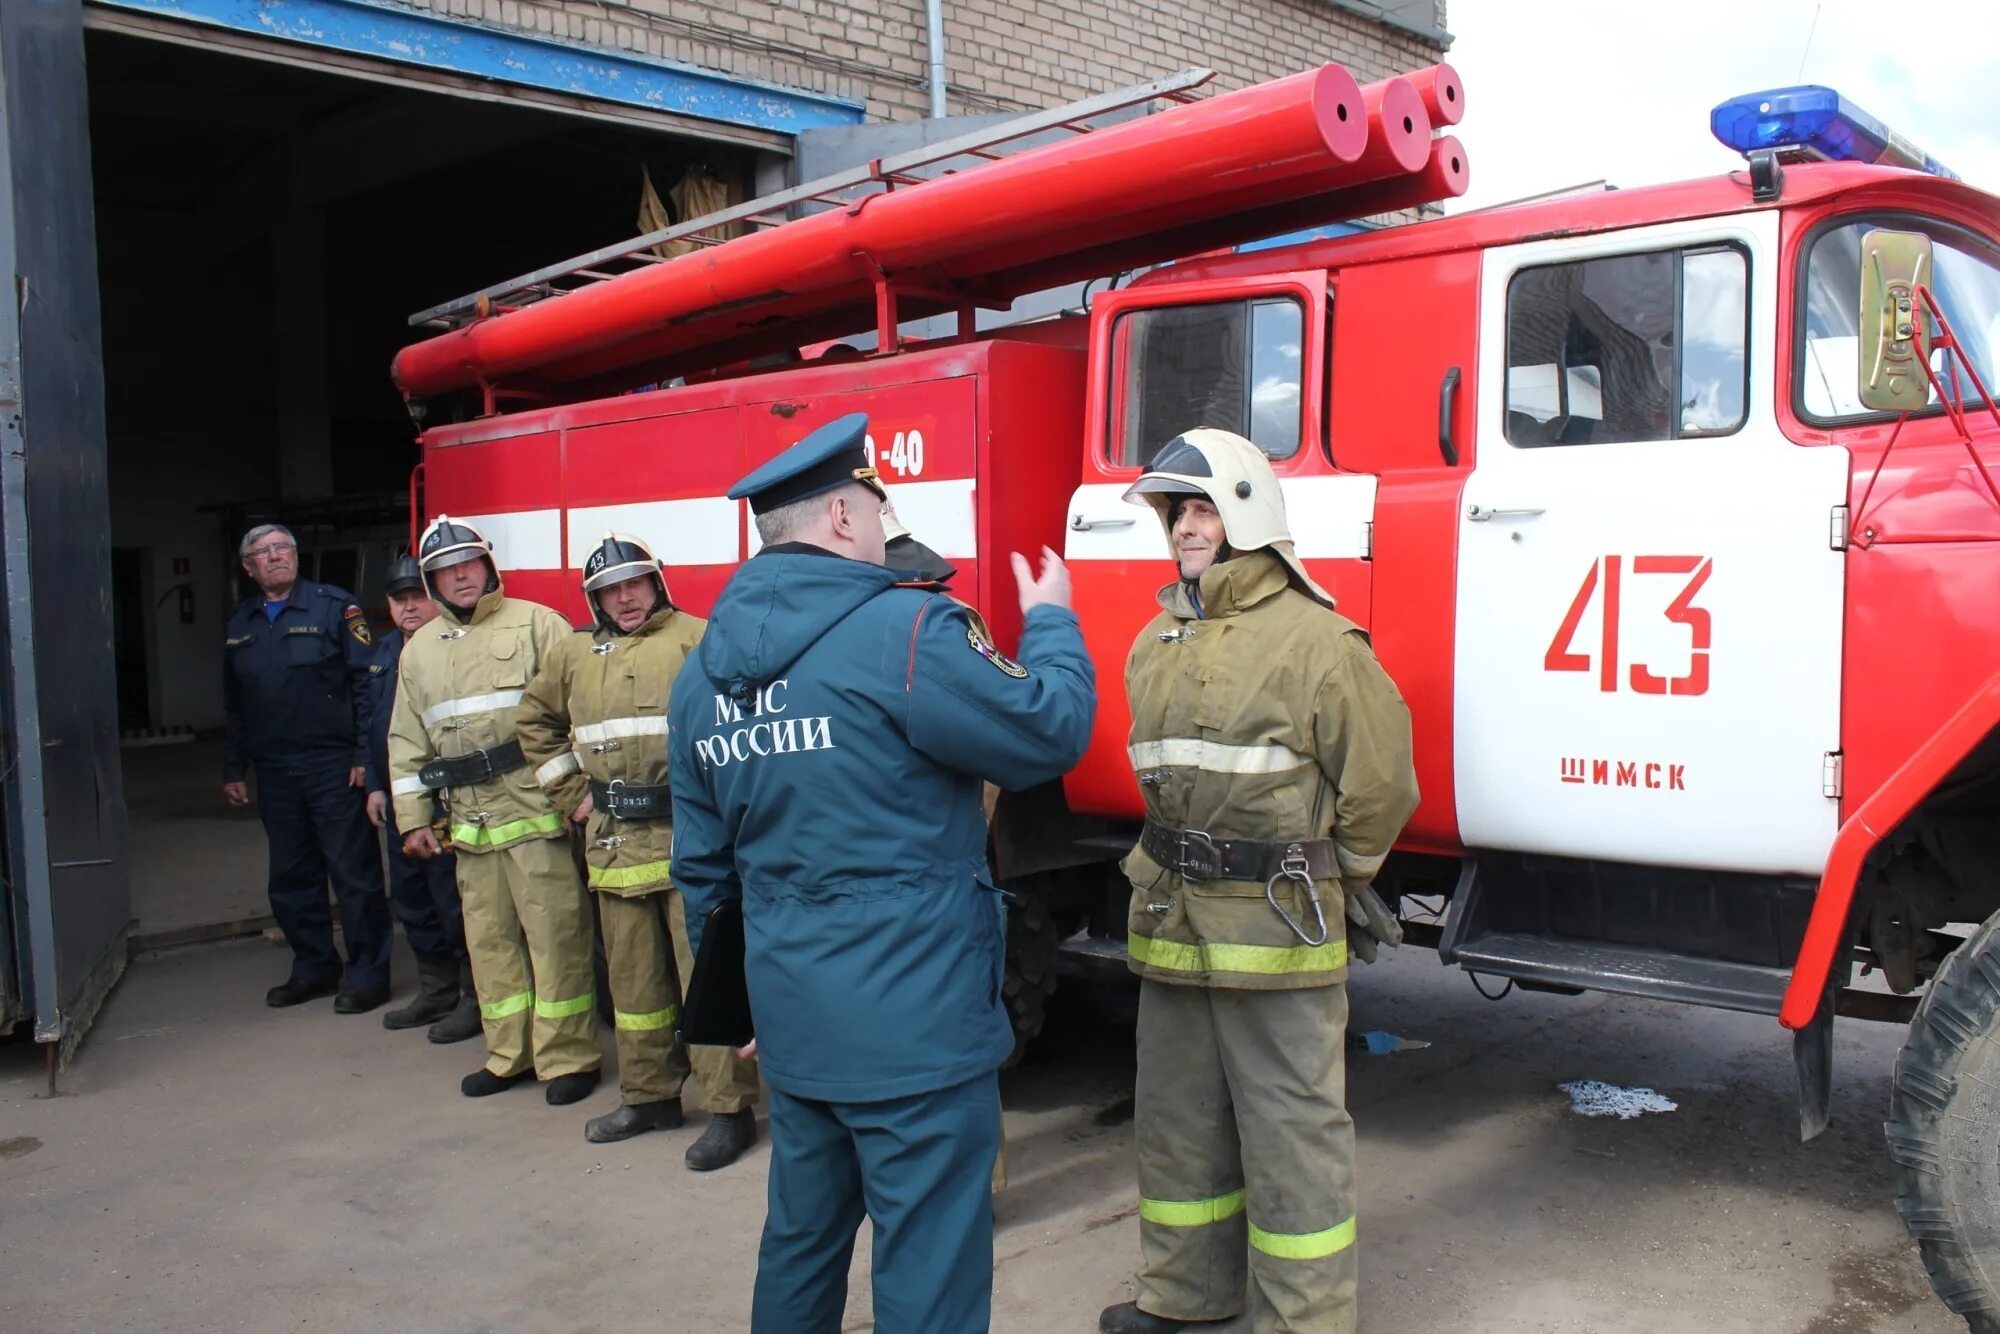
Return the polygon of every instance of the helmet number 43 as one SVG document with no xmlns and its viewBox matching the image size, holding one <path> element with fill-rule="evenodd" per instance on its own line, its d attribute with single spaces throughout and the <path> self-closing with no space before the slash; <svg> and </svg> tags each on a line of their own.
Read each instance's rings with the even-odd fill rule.
<svg viewBox="0 0 2000 1334">
<path fill-rule="evenodd" d="M 1620 690 L 1620 618 L 1626 558 L 1616 554 L 1604 556 L 1591 564 L 1545 654 L 1544 669 L 1549 672 L 1587 672 L 1597 666 L 1601 692 L 1612 693 Z M 1686 582 L 1663 612 L 1667 620 L 1686 628 L 1689 636 L 1689 668 L 1683 676 L 1662 677 L 1640 663 L 1631 663 L 1625 685 L 1636 694 L 1690 696 L 1705 694 L 1709 685 L 1709 653 L 1712 634 L 1710 612 L 1692 604 L 1713 572 L 1711 557 L 1643 555 L 1630 558 L 1631 577 L 1682 576 Z M 1576 651 L 1583 620 L 1594 604 L 1598 607 L 1599 644 L 1595 664 L 1590 653 Z"/>
<path fill-rule="evenodd" d="M 925 442 L 921 431 L 913 429 L 908 431 L 898 431 L 894 434 L 886 457 L 878 457 L 878 447 L 872 433 L 864 439 L 870 464 L 880 470 L 890 470 L 900 477 L 915 477 L 923 474 L 925 459 Z"/>
</svg>

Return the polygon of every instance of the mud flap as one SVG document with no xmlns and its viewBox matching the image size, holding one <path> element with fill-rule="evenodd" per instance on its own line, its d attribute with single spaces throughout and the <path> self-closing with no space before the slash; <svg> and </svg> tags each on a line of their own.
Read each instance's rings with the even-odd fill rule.
<svg viewBox="0 0 2000 1334">
<path fill-rule="evenodd" d="M 1800 1142 L 1808 1142 L 1824 1131 L 1829 1123 L 1831 1098 L 1834 1006 L 1834 986 L 1830 985 L 1811 1022 L 1794 1033 L 1794 1055 L 1799 1087 Z"/>
</svg>

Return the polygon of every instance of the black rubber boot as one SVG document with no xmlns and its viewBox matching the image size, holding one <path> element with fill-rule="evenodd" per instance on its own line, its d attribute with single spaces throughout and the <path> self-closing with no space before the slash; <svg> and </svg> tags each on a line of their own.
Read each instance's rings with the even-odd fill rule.
<svg viewBox="0 0 2000 1334">
<path fill-rule="evenodd" d="M 746 1108 L 738 1111 L 715 1114 L 706 1130 L 686 1152 L 685 1163 L 690 1170 L 704 1172 L 723 1168 L 738 1160 L 757 1140 L 757 1129 L 754 1108 Z"/>
<path fill-rule="evenodd" d="M 293 979 L 266 992 L 266 1004 L 273 1008 L 284 1008 L 294 1006 L 335 993 L 339 989 L 335 981 L 316 982 Z"/>
<path fill-rule="evenodd" d="M 560 1106 L 575 1103 L 588 1096 L 599 1084 L 601 1077 L 599 1069 L 557 1076 L 546 1083 L 545 1096 L 547 1103 L 552 1106 Z"/>
<path fill-rule="evenodd" d="M 443 1045 L 463 1041 L 480 1035 L 483 1030 L 480 1007 L 469 964 L 460 963 L 459 968 L 458 1002 L 452 1011 L 429 1028 L 427 1036 L 431 1043 Z"/>
<path fill-rule="evenodd" d="M 1106 1308 L 1100 1315 L 1099 1334 L 1166 1334 L 1224 1323 L 1234 1317 L 1226 1317 L 1219 1320 L 1185 1321 L 1154 1315 L 1141 1310 L 1134 1301 Z"/>
<path fill-rule="evenodd" d="M 682 1106 L 678 1097 L 635 1105 L 627 1104 L 587 1122 L 585 1130 L 587 1142 L 606 1143 L 624 1140 L 648 1131 L 679 1129 L 684 1123 Z"/>
<path fill-rule="evenodd" d="M 382 1023 L 386 1030 L 403 1030 L 432 1024 L 450 1015 L 458 1005 L 460 996 L 457 968 L 451 959 L 418 959 L 418 991 L 407 1006 L 384 1013 Z"/>
<path fill-rule="evenodd" d="M 533 1070 L 527 1070 L 511 1076 L 496 1075 L 483 1067 L 464 1078 L 461 1083 L 461 1091 L 465 1096 L 475 1098 L 486 1097 L 512 1087 L 533 1078 Z"/>
<path fill-rule="evenodd" d="M 373 988 L 342 988 L 336 995 L 333 1008 L 337 1014 L 350 1015 L 368 1013 L 386 1003 L 390 994 L 387 985 Z"/>
</svg>

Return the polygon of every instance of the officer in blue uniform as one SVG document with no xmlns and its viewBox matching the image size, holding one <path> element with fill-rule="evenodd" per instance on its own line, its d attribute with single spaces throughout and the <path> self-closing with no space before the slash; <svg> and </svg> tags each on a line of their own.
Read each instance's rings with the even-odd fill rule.
<svg viewBox="0 0 2000 1334">
<path fill-rule="evenodd" d="M 442 1044 L 471 1039 L 482 1031 L 479 1008 L 470 975 L 456 875 L 455 856 L 448 853 L 420 861 L 404 852 L 402 832 L 395 829 L 387 757 L 387 737 L 399 662 L 405 642 L 440 613 L 428 593 L 419 563 L 405 554 L 391 563 L 384 586 L 395 631 L 378 641 L 371 680 L 368 749 L 365 779 L 368 818 L 378 828 L 386 828 L 390 902 L 417 962 L 418 992 L 408 1006 L 384 1013 L 383 1026 L 393 1031 L 429 1025 L 429 1041 Z"/>
<path fill-rule="evenodd" d="M 1013 556 L 1025 618 L 1019 663 L 1000 653 L 971 609 L 883 565 L 882 487 L 865 454 L 866 417 L 851 415 L 821 428 L 736 484 L 729 496 L 750 500 L 764 548 L 736 572 L 715 606 L 706 635 L 673 686 L 668 713 L 675 833 L 673 866 L 697 949 L 705 915 L 725 897 L 741 896 L 756 1053 L 771 1094 L 772 1166 L 751 1323 L 757 1334 L 829 1334 L 840 1327 L 852 1244 L 864 1213 L 874 1221 L 874 1327 L 883 1334 L 973 1334 L 990 1324 L 992 1247 L 989 1183 L 1001 1132 L 996 1071 L 1013 1044 L 1003 999 L 1005 908 L 986 863 L 982 779 L 1013 789 L 1050 780 L 1075 765 L 1086 747 L 1096 703 L 1093 671 L 1068 600 L 1068 572 L 1049 550 L 1039 577 Z"/>
<path fill-rule="evenodd" d="M 226 630 L 224 686 L 227 726 L 224 744 L 224 795 L 232 805 L 248 804 L 247 767 L 257 767 L 259 809 L 269 844 L 268 890 L 272 912 L 294 954 L 289 980 L 266 993 L 267 1004 L 283 1008 L 336 992 L 335 1011 L 352 1015 L 378 1008 L 389 996 L 389 955 L 393 940 L 376 837 L 366 817 L 363 787 L 373 642 L 365 616 L 352 596 L 339 588 L 297 578 L 297 545 L 289 530 L 263 524 L 247 532 L 238 549 L 245 569 L 261 591 L 234 610 Z M 347 954 L 345 973 L 334 943 L 327 894 L 329 879 L 338 902 Z"/>
</svg>

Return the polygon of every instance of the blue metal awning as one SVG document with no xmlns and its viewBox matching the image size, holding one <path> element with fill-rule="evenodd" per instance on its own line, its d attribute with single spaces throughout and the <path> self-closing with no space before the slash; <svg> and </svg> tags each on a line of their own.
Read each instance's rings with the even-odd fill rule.
<svg viewBox="0 0 2000 1334">
<path fill-rule="evenodd" d="M 811 129 L 860 124 L 866 115 L 861 103 L 813 92 L 752 81 L 715 71 L 519 33 L 362 0 L 90 0 L 95 7 L 126 11 L 455 75 L 787 135 Z"/>
</svg>

